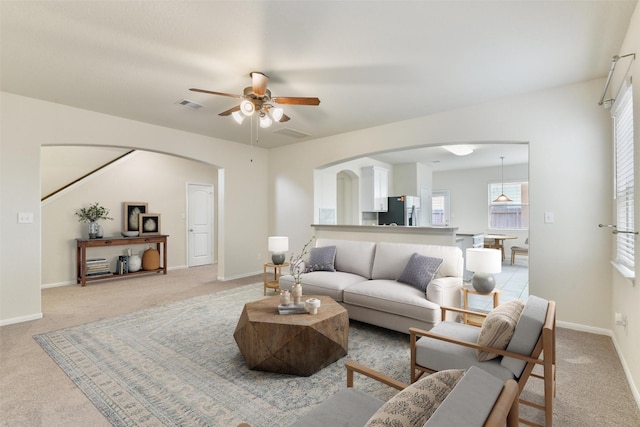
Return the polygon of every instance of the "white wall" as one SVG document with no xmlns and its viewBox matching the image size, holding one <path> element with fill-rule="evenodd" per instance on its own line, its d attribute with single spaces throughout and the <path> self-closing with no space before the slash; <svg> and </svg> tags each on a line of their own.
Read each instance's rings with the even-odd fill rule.
<svg viewBox="0 0 640 427">
<path fill-rule="evenodd" d="M 186 199 L 187 183 L 211 184 L 217 190 L 217 168 L 205 163 L 167 155 L 142 151 L 135 152 L 78 184 L 44 202 L 41 209 L 42 223 L 42 286 L 76 283 L 76 249 L 75 238 L 87 238 L 87 224 L 79 222 L 74 214 L 78 209 L 96 201 L 110 209 L 111 220 L 98 221 L 103 225 L 105 236 L 119 236 L 123 227 L 123 202 L 148 202 L 148 212 L 161 214 L 161 232 L 168 235 L 168 269 L 181 268 L 187 265 Z M 76 147 L 43 147 L 42 156 L 49 156 L 60 150 L 67 157 L 81 163 L 83 156 L 102 153 L 102 150 L 92 153 L 90 147 L 82 147 L 80 158 L 74 154 Z M 127 247 L 120 246 L 97 250 L 88 249 L 88 257 L 104 256 L 111 261 L 111 270 L 115 272 L 115 258 L 124 254 Z M 135 253 L 145 249 L 144 245 L 129 246 Z M 217 243 L 214 238 L 214 250 Z"/>
<path fill-rule="evenodd" d="M 223 280 L 262 272 L 262 263 L 267 259 L 268 213 L 264 208 L 268 205 L 267 164 L 268 154 L 264 149 L 156 126 L 10 94 L 2 92 L 0 96 L 1 109 L 0 144 L 1 149 L 0 168 L 0 325 L 41 317 L 41 236 L 42 218 L 40 212 L 40 146 L 45 145 L 87 145 L 127 147 L 177 155 L 205 162 L 220 168 L 218 179 L 218 200 L 219 206 L 218 273 Z M 34 224 L 17 224 L 17 212 L 34 212 Z"/>
<path fill-rule="evenodd" d="M 612 298 L 610 316 L 617 311 L 627 317 L 627 325 L 626 329 L 621 326 L 612 326 L 617 345 L 624 356 L 623 364 L 628 373 L 634 378 L 636 384 L 640 384 L 640 283 L 640 275 L 638 271 L 640 264 L 640 240 L 636 238 L 635 267 L 636 284 L 634 285 L 619 274 L 616 269 L 612 269 Z M 636 59 L 631 64 L 629 75 L 635 78 L 633 86 L 634 134 L 635 154 L 634 158 L 635 166 L 635 186 L 636 190 L 635 207 L 635 230 L 640 230 L 640 199 L 637 195 L 640 187 L 640 84 L 638 80 L 640 76 L 640 6 L 636 6 L 625 40 L 618 55 L 636 53 Z M 620 60 L 610 86 L 611 90 L 611 96 L 615 97 L 629 63 L 624 60 Z M 640 401 L 640 394 L 635 389 L 636 400 Z M 613 259 L 615 253 L 612 249 L 609 259 Z M 612 248 L 614 241 L 612 237 L 610 241 Z M 615 217 L 612 209 L 611 218 Z"/>
</svg>

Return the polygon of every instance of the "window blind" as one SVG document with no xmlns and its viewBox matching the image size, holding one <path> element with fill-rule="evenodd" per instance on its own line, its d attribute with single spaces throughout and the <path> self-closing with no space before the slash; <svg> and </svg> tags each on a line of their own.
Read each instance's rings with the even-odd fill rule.
<svg viewBox="0 0 640 427">
<path fill-rule="evenodd" d="M 634 170 L 633 113 L 632 92 L 630 84 L 622 90 L 620 95 L 616 100 L 612 113 L 614 132 L 615 156 L 615 178 L 617 229 L 623 231 L 634 231 Z M 633 271 L 634 267 L 635 235 L 630 233 L 618 233 L 616 247 L 616 261 Z"/>
</svg>

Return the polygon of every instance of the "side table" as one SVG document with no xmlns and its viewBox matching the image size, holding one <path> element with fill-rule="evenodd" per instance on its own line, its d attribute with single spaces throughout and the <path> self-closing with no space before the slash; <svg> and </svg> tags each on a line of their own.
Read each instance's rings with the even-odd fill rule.
<svg viewBox="0 0 640 427">
<path fill-rule="evenodd" d="M 470 284 L 464 284 L 462 288 L 463 294 L 463 309 L 468 310 L 468 298 L 469 294 L 485 296 L 492 296 L 493 300 L 493 308 L 496 308 L 499 304 L 499 299 L 501 291 L 500 289 L 494 288 L 491 292 L 484 294 L 480 293 L 473 288 Z M 474 318 L 475 317 L 467 314 L 462 314 L 463 323 L 478 326 L 482 326 L 482 321 Z"/>
<path fill-rule="evenodd" d="M 286 262 L 282 264 L 265 263 L 263 270 L 264 294 L 266 297 L 267 293 L 267 288 L 274 289 L 274 291 L 279 291 L 279 283 L 278 279 L 282 274 L 282 267 L 288 267 L 290 264 Z M 268 281 L 267 275 L 267 271 L 269 268 L 273 268 L 273 281 Z"/>
</svg>

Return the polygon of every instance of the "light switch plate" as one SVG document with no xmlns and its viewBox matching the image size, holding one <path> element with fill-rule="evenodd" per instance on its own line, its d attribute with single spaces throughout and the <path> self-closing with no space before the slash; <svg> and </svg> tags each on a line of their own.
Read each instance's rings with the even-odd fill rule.
<svg viewBox="0 0 640 427">
<path fill-rule="evenodd" d="M 19 212 L 18 215 L 18 223 L 26 224 L 27 223 L 33 223 L 34 217 L 33 213 L 29 212 Z"/>
</svg>

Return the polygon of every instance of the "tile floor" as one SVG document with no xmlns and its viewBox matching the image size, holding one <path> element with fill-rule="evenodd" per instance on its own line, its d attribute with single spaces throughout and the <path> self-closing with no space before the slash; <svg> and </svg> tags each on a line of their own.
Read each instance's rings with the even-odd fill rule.
<svg viewBox="0 0 640 427">
<path fill-rule="evenodd" d="M 495 274 L 496 282 L 496 288 L 501 289 L 500 300 L 500 304 L 515 299 L 521 299 L 526 300 L 529 294 L 529 286 L 528 257 L 517 256 L 514 265 L 510 265 L 510 261 L 509 256 L 502 264 L 502 272 Z M 470 293 L 468 302 L 470 310 L 481 311 L 489 311 L 493 308 L 492 297 L 479 295 L 471 295 Z"/>
</svg>

